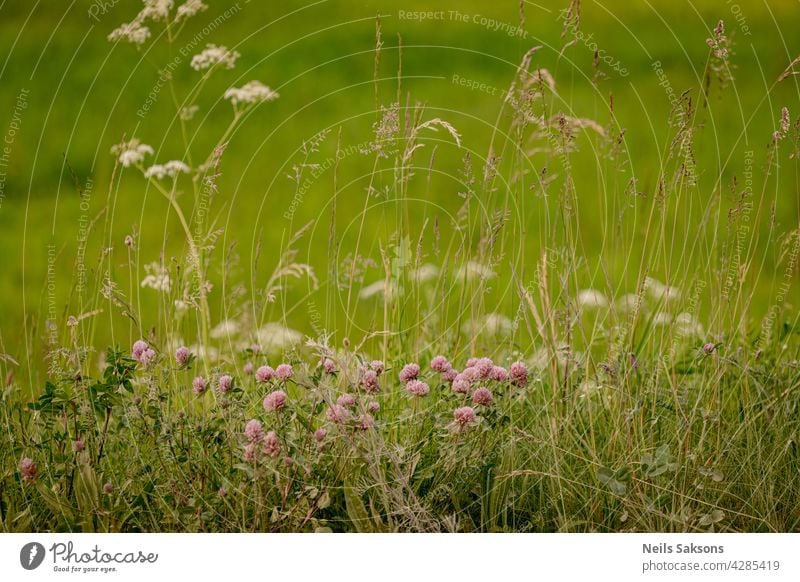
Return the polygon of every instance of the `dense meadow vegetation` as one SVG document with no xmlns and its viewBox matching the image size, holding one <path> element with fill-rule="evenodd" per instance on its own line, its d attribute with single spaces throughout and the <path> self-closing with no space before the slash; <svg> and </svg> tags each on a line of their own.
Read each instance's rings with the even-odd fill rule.
<svg viewBox="0 0 800 582">
<path fill-rule="evenodd" d="M 186 0 L 76 2 L 53 13 L 22 3 L 0 4 L 0 35 L 4 149 L 0 149 L 0 247 L 6 262 L 0 293 L 0 531 L 310 532 L 800 531 L 800 349 L 798 317 L 800 243 L 798 37 L 790 3 L 677 2 L 662 6 L 616 2 L 453 2 L 433 10 L 423 1 L 368 3 L 336 1 L 271 3 Z"/>
</svg>

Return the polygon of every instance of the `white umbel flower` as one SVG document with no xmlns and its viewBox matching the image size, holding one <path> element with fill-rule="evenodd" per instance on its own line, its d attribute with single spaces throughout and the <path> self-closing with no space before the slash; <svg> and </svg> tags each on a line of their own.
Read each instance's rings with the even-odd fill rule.
<svg viewBox="0 0 800 582">
<path fill-rule="evenodd" d="M 667 302 L 680 299 L 681 293 L 679 289 L 675 287 L 669 286 L 653 278 L 647 277 L 645 280 L 645 286 L 648 293 L 653 300 L 658 301 L 663 300 Z"/>
<path fill-rule="evenodd" d="M 675 318 L 674 323 L 677 333 L 683 336 L 696 337 L 702 337 L 706 334 L 703 325 L 699 322 L 695 316 L 687 312 L 681 312 Z"/>
<path fill-rule="evenodd" d="M 595 289 L 582 289 L 577 294 L 576 301 L 579 308 L 583 310 L 603 308 L 608 307 L 609 302 L 603 293 Z"/>
<path fill-rule="evenodd" d="M 174 316 L 176 320 L 181 319 L 188 311 L 190 307 L 189 303 L 185 301 L 177 298 L 174 302 Z"/>
<path fill-rule="evenodd" d="M 222 340 L 231 338 L 237 336 L 240 330 L 241 326 L 236 320 L 226 319 L 217 324 L 210 332 L 209 334 L 212 339 L 217 339 Z"/>
<path fill-rule="evenodd" d="M 302 341 L 303 337 L 301 333 L 285 326 L 278 322 L 271 322 L 257 330 L 255 334 L 257 342 L 264 351 L 274 353 L 298 344 Z"/>
<path fill-rule="evenodd" d="M 233 69 L 236 61 L 240 56 L 239 52 L 230 50 L 224 46 L 218 46 L 214 44 L 208 44 L 204 50 L 193 57 L 190 64 L 193 69 L 197 71 L 205 70 L 218 65 L 223 66 L 228 69 Z"/>
<path fill-rule="evenodd" d="M 154 21 L 160 21 L 168 19 L 170 11 L 174 4 L 173 0 L 144 0 L 144 7 L 139 16 L 140 19 L 148 18 Z"/>
<path fill-rule="evenodd" d="M 184 107 L 180 110 L 179 115 L 180 119 L 186 121 L 191 120 L 198 111 L 199 107 L 195 105 Z"/>
<path fill-rule="evenodd" d="M 125 167 L 129 167 L 141 163 L 146 155 L 151 155 L 155 152 L 150 145 L 140 143 L 138 139 L 133 139 L 127 142 L 123 142 L 112 147 L 111 153 L 118 156 L 119 162 Z"/>
<path fill-rule="evenodd" d="M 421 283 L 430 281 L 436 279 L 439 273 L 439 270 L 437 266 L 430 263 L 425 263 L 413 272 L 412 279 L 416 282 Z"/>
<path fill-rule="evenodd" d="M 229 99 L 234 106 L 241 103 L 246 104 L 256 104 L 275 100 L 279 97 L 278 93 L 259 81 L 253 80 L 239 88 L 233 87 L 227 90 L 224 95 L 224 99 Z"/>
<path fill-rule="evenodd" d="M 175 178 L 180 173 L 189 173 L 190 169 L 188 165 L 178 160 L 172 160 L 164 164 L 156 164 L 149 167 L 144 173 L 145 178 L 154 178 L 160 180 L 164 179 L 166 177 Z"/>
<path fill-rule="evenodd" d="M 138 18 L 129 23 L 124 23 L 110 33 L 107 38 L 110 42 L 126 41 L 137 45 L 141 45 L 150 37 L 150 31 L 148 27 L 143 25 L 141 19 Z"/>
<path fill-rule="evenodd" d="M 652 326 L 667 326 L 671 324 L 672 320 L 670 314 L 662 311 L 659 311 L 653 316 L 652 321 Z"/>
<path fill-rule="evenodd" d="M 489 267 L 475 261 L 469 261 L 464 266 L 459 269 L 456 279 L 460 281 L 466 278 L 468 280 L 487 280 L 492 279 L 497 275 Z"/>
<path fill-rule="evenodd" d="M 220 353 L 218 349 L 212 346 L 206 346 L 199 344 L 193 344 L 187 347 L 191 353 L 196 355 L 199 360 L 203 360 L 209 362 L 218 362 L 220 359 Z"/>
<path fill-rule="evenodd" d="M 615 300 L 614 304 L 614 308 L 618 311 L 622 313 L 628 313 L 633 312 L 636 308 L 638 300 L 638 295 L 629 293 L 622 296 Z"/>
<path fill-rule="evenodd" d="M 387 302 L 391 302 L 394 298 L 396 294 L 396 286 L 392 281 L 387 285 L 384 280 L 379 280 L 360 289 L 358 296 L 360 300 L 366 300 L 375 297 L 382 297 Z"/>
<path fill-rule="evenodd" d="M 200 0 L 188 0 L 178 8 L 176 12 L 175 21 L 179 22 L 182 20 L 187 19 L 207 9 L 207 5 Z"/>
<path fill-rule="evenodd" d="M 145 288 L 149 288 L 166 293 L 170 292 L 171 286 L 171 280 L 167 268 L 157 262 L 153 262 L 144 266 L 146 274 L 145 278 L 141 282 L 141 287 Z"/>
</svg>

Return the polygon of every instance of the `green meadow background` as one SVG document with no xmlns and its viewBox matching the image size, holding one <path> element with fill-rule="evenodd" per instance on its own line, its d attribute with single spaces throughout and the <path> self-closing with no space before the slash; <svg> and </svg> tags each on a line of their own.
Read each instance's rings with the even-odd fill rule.
<svg viewBox="0 0 800 582">
<path fill-rule="evenodd" d="M 605 65 L 595 72 L 592 50 L 581 42 L 568 46 L 559 14 L 569 3 L 465 0 L 436 3 L 446 18 L 422 23 L 400 15 L 433 8 L 424 1 L 210 2 L 210 10 L 193 19 L 171 47 L 159 37 L 141 47 L 107 42 L 109 32 L 138 13 L 139 2 L 56 2 L 0 0 L 0 131 L 7 135 L 21 91 L 27 92 L 10 149 L 0 209 L 0 351 L 38 368 L 50 298 L 55 297 L 59 326 L 81 308 L 70 294 L 80 251 L 89 272 L 96 270 L 102 248 L 113 246 L 124 263 L 123 238 L 137 232 L 138 276 L 122 275 L 118 283 L 137 308 L 145 327 L 158 302 L 157 292 L 139 287 L 144 263 L 183 255 L 186 247 L 176 219 L 163 200 L 134 170 L 115 175 L 111 146 L 133 136 L 156 149 L 152 162 L 183 158 L 184 146 L 174 109 L 200 78 L 188 62 L 207 43 L 223 44 L 242 53 L 236 69 L 217 71 L 205 86 L 187 136 L 194 159 L 206 156 L 231 120 L 231 106 L 221 98 L 226 89 L 257 78 L 280 92 L 280 100 L 257 107 L 228 143 L 210 216 L 224 231 L 217 253 L 235 243 L 236 261 L 225 286 L 218 268 L 212 269 L 214 321 L 230 317 L 219 299 L 238 282 L 263 284 L 290 235 L 308 222 L 313 226 L 298 244 L 299 260 L 313 264 L 321 281 L 318 290 L 301 280 L 280 296 L 268 318 L 312 335 L 321 323 L 338 337 L 374 329 L 380 303 L 355 300 L 328 278 L 329 265 L 356 253 L 377 263 L 364 273 L 364 285 L 383 278 L 379 246 L 390 247 L 400 209 L 393 198 L 377 196 L 363 210 L 375 158 L 353 150 L 371 139 L 379 108 L 395 102 L 426 105 L 425 118 L 440 117 L 459 129 L 462 149 L 443 131 L 427 133 L 402 211 L 410 241 L 422 240 L 423 262 L 438 263 L 441 251 L 459 237 L 450 220 L 461 205 L 463 156 L 469 150 L 480 175 L 495 127 L 507 127 L 508 115 L 498 94 L 512 82 L 519 61 L 532 46 L 541 45 L 533 63 L 550 71 L 557 84 L 556 110 L 610 125 L 609 101 L 613 99 L 614 124 L 625 129 L 626 153 L 617 164 L 610 164 L 589 132 L 580 135 L 570 164 L 577 194 L 582 283 L 618 294 L 636 291 L 648 211 L 627 210 L 626 189 L 633 176 L 644 200 L 654 200 L 663 161 L 676 128 L 669 123 L 672 104 L 652 65 L 658 60 L 675 94 L 691 89 L 699 126 L 694 140 L 698 189 L 669 204 L 675 226 L 648 274 L 663 280 L 670 274 L 688 286 L 692 276 L 717 269 L 713 256 L 731 203 L 734 176 L 742 183 L 747 150 L 753 152 L 755 208 L 748 237 L 760 265 L 751 282 L 755 295 L 749 309 L 754 322 L 766 314 L 782 278 L 777 237 L 797 227 L 800 206 L 794 167 L 780 165 L 765 184 L 768 145 L 784 105 L 795 119 L 800 112 L 796 77 L 775 82 L 800 50 L 797 2 L 653 1 L 582 1 L 580 30 L 629 72 L 626 76 Z M 554 200 L 532 191 L 528 197 L 515 192 L 510 230 L 525 267 L 524 282 L 530 279 L 542 249 L 551 245 L 548 227 L 559 213 Z M 735 45 L 733 80 L 725 90 L 713 84 L 707 101 L 698 99 L 710 54 L 706 40 L 720 18 Z M 337 140 L 349 151 L 336 170 L 338 253 L 331 259 L 328 237 L 335 171 L 323 171 L 298 198 L 290 175 L 295 164 L 324 163 L 335 153 Z M 106 312 L 98 317 L 96 343 L 129 344 L 136 334 L 123 320 Z M 508 273 L 501 273 L 486 302 L 511 315 L 519 303 Z M 159 70 L 178 57 L 172 90 L 165 85 L 145 116 L 137 115 L 159 80 Z M 98 226 L 83 251 L 79 247 L 80 229 L 103 212 Z M 524 34 L 509 35 L 480 24 L 482 17 L 522 29 Z M 323 130 L 331 130 L 316 152 L 306 158 L 300 148 Z M 376 14 L 380 17 L 383 46 L 375 81 Z M 378 167 L 376 189 L 392 183 L 392 166 Z M 232 6 L 236 12 L 205 37 L 201 31 Z M 712 290 L 700 297 L 700 321 L 716 298 Z M 485 91 L 454 83 L 454 75 L 488 85 Z M 180 49 L 200 34 L 197 49 L 181 56 Z M 56 247 L 48 294 L 48 248 Z M 703 220 L 711 199 L 717 197 L 713 220 Z M 72 173 L 87 190 L 83 206 Z M 453 9 L 467 16 L 467 22 L 449 17 Z M 434 172 L 427 169 L 435 146 Z M 191 194 L 180 199 L 190 209 Z"/>
</svg>

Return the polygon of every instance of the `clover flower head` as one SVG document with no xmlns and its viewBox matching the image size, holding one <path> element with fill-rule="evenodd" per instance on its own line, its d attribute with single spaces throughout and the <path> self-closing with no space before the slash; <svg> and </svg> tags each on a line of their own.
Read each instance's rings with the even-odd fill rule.
<svg viewBox="0 0 800 582">
<path fill-rule="evenodd" d="M 494 367 L 493 361 L 489 358 L 480 358 L 477 362 L 474 367 L 477 371 L 479 378 L 484 380 L 489 378 Z"/>
<path fill-rule="evenodd" d="M 269 431 L 263 438 L 263 450 L 266 455 L 275 458 L 280 454 L 281 448 L 281 444 L 279 439 L 274 431 Z"/>
<path fill-rule="evenodd" d="M 431 364 L 431 368 L 435 371 L 440 373 L 444 373 L 451 369 L 451 365 L 447 358 L 441 355 L 438 355 L 432 359 Z"/>
<path fill-rule="evenodd" d="M 20 471 L 23 481 L 29 482 L 35 480 L 38 474 L 38 469 L 35 463 L 31 458 L 25 457 L 20 462 L 19 467 Z"/>
<path fill-rule="evenodd" d="M 494 366 L 489 377 L 490 379 L 495 381 L 502 382 L 508 381 L 510 377 L 508 372 L 505 368 L 498 366 Z"/>
<path fill-rule="evenodd" d="M 470 380 L 462 373 L 457 375 L 454 379 L 451 386 L 453 392 L 460 394 L 468 394 L 471 384 Z"/>
<path fill-rule="evenodd" d="M 524 387 L 528 385 L 529 381 L 529 373 L 527 365 L 520 361 L 517 361 L 511 365 L 509 372 L 512 380 L 517 386 Z"/>
<path fill-rule="evenodd" d="M 421 397 L 426 396 L 429 392 L 429 385 L 421 381 L 417 380 L 411 380 L 406 383 L 406 391 L 411 395 L 417 397 Z"/>
<path fill-rule="evenodd" d="M 457 408 L 454 412 L 454 420 L 460 427 L 464 427 L 474 422 L 476 418 L 476 414 L 473 408 L 468 406 Z"/>
<path fill-rule="evenodd" d="M 233 380 L 232 376 L 226 374 L 219 377 L 218 382 L 218 391 L 223 394 L 227 393 L 231 391 L 233 387 Z"/>
<path fill-rule="evenodd" d="M 493 397 L 492 393 L 488 388 L 484 387 L 479 387 L 473 392 L 472 399 L 475 404 L 487 407 L 491 406 L 493 402 Z"/>
<path fill-rule="evenodd" d="M 185 366 L 190 362 L 191 352 L 186 346 L 182 346 L 176 349 L 175 356 L 176 363 L 180 366 Z"/>
<path fill-rule="evenodd" d="M 143 340 L 138 340 L 132 345 L 131 355 L 135 360 L 139 361 L 142 356 L 149 347 L 149 345 Z"/>
<path fill-rule="evenodd" d="M 275 376 L 279 381 L 284 382 L 290 379 L 293 375 L 293 369 L 291 365 L 287 364 L 280 364 L 275 370 Z"/>
<path fill-rule="evenodd" d="M 332 374 L 336 372 L 336 365 L 333 360 L 329 358 L 325 358 L 322 365 L 323 369 L 326 374 Z"/>
<path fill-rule="evenodd" d="M 362 386 L 366 392 L 372 394 L 378 392 L 380 388 L 379 383 L 378 374 L 373 370 L 367 370 L 363 375 L 361 382 Z"/>
<path fill-rule="evenodd" d="M 263 435 L 262 425 L 261 422 L 255 419 L 252 419 L 246 424 L 244 433 L 249 442 L 256 442 L 262 439 Z"/>
<path fill-rule="evenodd" d="M 400 381 L 404 383 L 414 380 L 418 377 L 420 372 L 420 368 L 418 364 L 414 363 L 409 363 L 403 367 L 399 375 Z"/>
<path fill-rule="evenodd" d="M 251 463 L 255 462 L 257 458 L 258 450 L 258 441 L 254 442 L 250 442 L 245 446 L 244 453 L 244 458 L 246 462 Z"/>
<path fill-rule="evenodd" d="M 346 393 L 338 397 L 337 401 L 337 405 L 347 408 L 351 408 L 355 406 L 356 402 L 356 398 L 352 394 Z"/>
<path fill-rule="evenodd" d="M 333 404 L 335 405 L 330 406 L 326 412 L 326 416 L 329 421 L 339 425 L 348 421 L 350 417 L 350 413 L 348 409 L 338 404 Z"/>
<path fill-rule="evenodd" d="M 480 372 L 476 366 L 470 366 L 466 368 L 462 373 L 470 382 L 480 379 Z"/>
<path fill-rule="evenodd" d="M 263 403 L 264 409 L 268 412 L 273 411 L 277 411 L 285 407 L 287 400 L 287 394 L 281 390 L 277 390 L 268 394 L 264 399 Z"/>
<path fill-rule="evenodd" d="M 201 395 L 207 390 L 208 386 L 208 381 L 205 377 L 199 376 L 193 379 L 192 384 L 193 392 L 197 395 Z"/>
<path fill-rule="evenodd" d="M 275 372 L 269 365 L 265 365 L 258 368 L 255 375 L 257 382 L 262 383 L 267 383 L 275 377 Z"/>
</svg>

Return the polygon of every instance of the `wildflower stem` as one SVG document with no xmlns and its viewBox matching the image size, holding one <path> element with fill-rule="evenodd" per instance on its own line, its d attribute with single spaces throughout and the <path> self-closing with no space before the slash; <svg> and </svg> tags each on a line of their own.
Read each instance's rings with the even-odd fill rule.
<svg viewBox="0 0 800 582">
<path fill-rule="evenodd" d="M 162 185 L 155 180 L 150 181 L 155 187 L 167 200 L 175 212 L 184 231 L 190 252 L 190 261 L 196 270 L 200 301 L 201 315 L 200 319 L 201 327 L 201 335 L 204 347 L 208 345 L 210 311 L 206 294 L 204 289 L 205 277 L 202 257 L 188 223 L 182 210 L 176 199 L 175 184 L 174 181 L 172 191 L 168 192 Z M 207 358 L 203 358 L 206 374 L 208 374 L 208 362 Z"/>
</svg>

